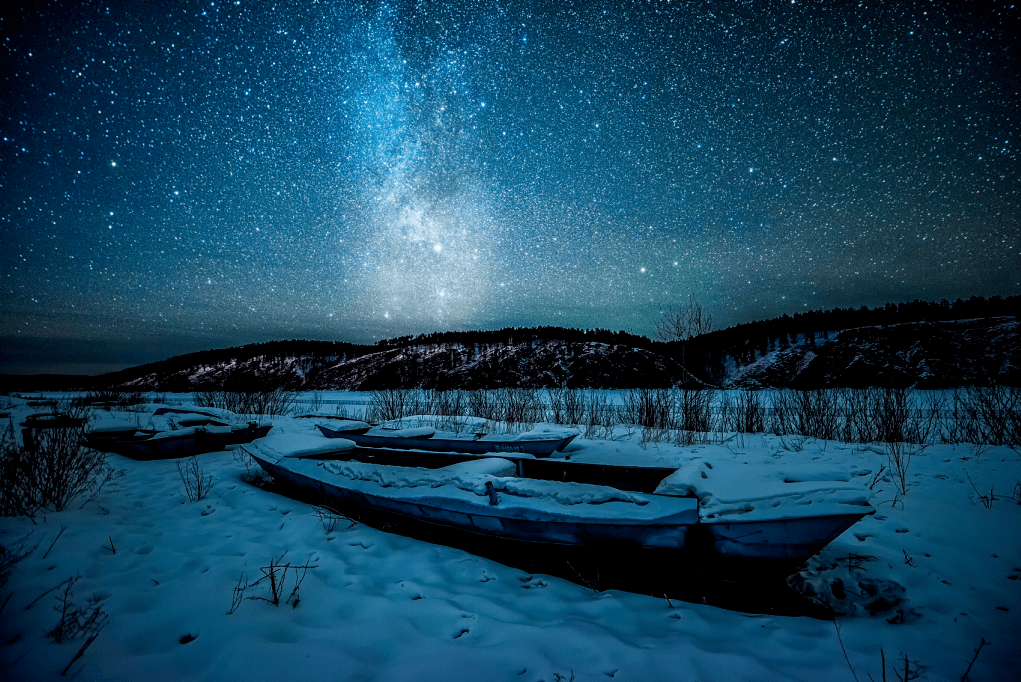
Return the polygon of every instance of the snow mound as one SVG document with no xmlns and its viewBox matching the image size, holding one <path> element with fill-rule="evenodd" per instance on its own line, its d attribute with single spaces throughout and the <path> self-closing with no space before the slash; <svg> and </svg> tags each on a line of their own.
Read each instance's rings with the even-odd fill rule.
<svg viewBox="0 0 1021 682">
<path fill-rule="evenodd" d="M 349 451 L 355 449 L 355 444 L 351 441 L 344 439 L 330 439 L 318 435 L 306 433 L 282 433 L 255 440 L 250 446 L 266 459 L 274 461 L 278 461 L 283 458 L 311 458 Z"/>
</svg>

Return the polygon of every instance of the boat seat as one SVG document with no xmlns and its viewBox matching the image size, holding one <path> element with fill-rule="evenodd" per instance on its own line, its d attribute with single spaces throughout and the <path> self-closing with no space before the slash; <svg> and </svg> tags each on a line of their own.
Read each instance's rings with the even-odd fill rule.
<svg viewBox="0 0 1021 682">
<path fill-rule="evenodd" d="M 487 458 L 472 459 L 443 467 L 440 470 L 451 472 L 459 475 L 464 474 L 482 474 L 500 477 L 516 476 L 517 468 L 515 462 L 503 458 L 491 457 Z"/>
</svg>

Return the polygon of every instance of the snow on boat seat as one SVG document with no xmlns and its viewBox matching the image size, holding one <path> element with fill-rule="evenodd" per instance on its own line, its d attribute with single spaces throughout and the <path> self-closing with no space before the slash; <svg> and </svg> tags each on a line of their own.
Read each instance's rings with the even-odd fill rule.
<svg viewBox="0 0 1021 682">
<path fill-rule="evenodd" d="M 483 474 L 498 477 L 515 476 L 517 468 L 515 463 L 507 459 L 492 457 L 469 460 L 443 467 L 439 470 L 450 472 L 457 475 L 468 474 Z"/>
<path fill-rule="evenodd" d="M 702 522 L 737 521 L 757 521 L 838 515 L 855 513 L 867 505 L 872 493 L 861 484 L 850 482 L 848 473 L 824 467 L 795 472 L 779 467 L 775 469 L 751 466 L 745 463 L 715 458 L 711 461 L 695 459 L 664 479 L 654 492 L 659 495 L 696 497 L 699 502 L 699 514 Z"/>
<path fill-rule="evenodd" d="M 205 426 L 194 426 L 180 429 L 173 431 L 165 431 L 157 433 L 153 436 L 153 440 L 181 438 L 189 436 L 194 436 L 202 433 L 223 435 L 231 433 L 231 427 L 228 425 L 209 425 Z"/>
<path fill-rule="evenodd" d="M 377 437 L 408 438 L 431 438 L 436 432 L 434 428 L 428 427 L 420 427 L 416 428 L 409 428 L 393 430 L 385 429 L 373 429 L 365 435 Z"/>
<path fill-rule="evenodd" d="M 336 432 L 355 431 L 366 431 L 371 428 L 371 425 L 363 421 L 351 420 L 339 420 L 328 417 L 313 416 L 318 419 L 330 419 L 328 428 L 332 431 Z"/>
</svg>

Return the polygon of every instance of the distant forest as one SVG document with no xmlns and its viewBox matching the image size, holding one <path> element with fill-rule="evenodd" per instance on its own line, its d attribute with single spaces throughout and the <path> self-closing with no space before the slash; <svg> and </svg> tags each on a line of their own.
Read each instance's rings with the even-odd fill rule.
<svg viewBox="0 0 1021 682">
<path fill-rule="evenodd" d="M 983 298 L 974 296 L 966 300 L 931 302 L 917 300 L 899 304 L 889 303 L 880 308 L 839 308 L 825 311 L 818 310 L 742 324 L 701 335 L 688 342 L 689 369 L 697 371 L 691 358 L 701 358 L 707 379 L 712 381 L 720 371 L 727 356 L 745 364 L 773 350 L 782 350 L 799 342 L 799 337 L 811 347 L 819 341 L 828 341 L 831 334 L 845 330 L 866 327 L 887 327 L 900 324 L 1021 316 L 1021 296 Z M 679 357 L 678 351 L 663 353 L 668 356 Z"/>
<path fill-rule="evenodd" d="M 736 350 L 750 345 L 775 347 L 798 336 L 823 337 L 829 333 L 859 327 L 884 326 L 915 322 L 932 322 L 994 317 L 1016 317 L 1021 315 L 1021 296 L 1004 297 L 997 296 L 990 298 L 974 297 L 964 300 L 932 302 L 914 301 L 871 309 L 866 307 L 817 310 L 742 324 L 698 336 L 689 342 L 689 352 L 712 348 Z M 664 346 L 676 345 L 676 342 L 661 342 L 626 332 L 601 329 L 582 330 L 557 327 L 534 327 L 530 328 L 506 328 L 498 330 L 445 332 L 401 337 L 379 341 L 367 351 L 422 345 L 467 344 L 491 345 L 499 343 L 511 345 L 524 342 L 564 341 L 569 342 L 594 342 L 663 351 Z"/>
<path fill-rule="evenodd" d="M 203 366 L 239 390 L 260 379 L 242 366 L 257 362 L 268 373 L 297 373 L 292 381 L 313 382 L 330 368 L 374 353 L 390 352 L 410 347 L 465 348 L 469 359 L 489 349 L 534 348 L 555 342 L 569 345 L 591 343 L 648 351 L 686 366 L 687 370 L 708 384 L 717 385 L 726 377 L 728 365 L 748 365 L 770 352 L 784 350 L 796 345 L 810 348 L 828 343 L 833 335 L 857 328 L 887 328 L 902 324 L 1021 316 L 1021 296 L 997 297 L 988 298 L 974 297 L 964 300 L 932 302 L 915 301 L 870 309 L 866 307 L 811 311 L 743 324 L 703 334 L 684 342 L 663 342 L 621 331 L 568 329 L 559 327 L 510 328 L 491 330 L 441 332 L 388 339 L 369 345 L 325 341 L 283 340 L 191 353 L 93 378 L 52 376 L 34 378 L 36 388 L 84 388 L 121 385 L 144 375 L 159 383 L 183 372 L 203 374 Z M 32 378 L 8 376 L 2 377 L 5 390 L 23 390 Z"/>
</svg>

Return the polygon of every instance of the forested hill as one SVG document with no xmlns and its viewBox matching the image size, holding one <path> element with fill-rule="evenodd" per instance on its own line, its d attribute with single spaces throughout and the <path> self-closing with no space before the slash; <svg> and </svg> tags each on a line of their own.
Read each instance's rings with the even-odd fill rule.
<svg viewBox="0 0 1021 682">
<path fill-rule="evenodd" d="M 831 332 L 864 327 L 880 327 L 918 322 L 942 322 L 984 318 L 1021 317 L 1021 296 L 1002 297 L 995 296 L 991 298 L 973 297 L 966 300 L 958 299 L 952 303 L 945 300 L 938 302 L 914 301 L 898 304 L 889 303 L 880 308 L 839 308 L 828 310 L 817 310 L 742 324 L 704 334 L 693 340 L 692 345 L 705 349 L 725 349 L 737 352 L 744 346 L 764 347 L 782 340 L 785 336 L 791 338 L 800 335 L 824 336 Z"/>
<path fill-rule="evenodd" d="M 248 390 L 269 386 L 300 390 L 370 390 L 389 387 L 470 388 L 570 386 L 600 388 L 660 387 L 683 383 L 731 387 L 913 386 L 939 388 L 968 384 L 1021 383 L 1021 346 L 1018 334 L 1021 296 L 937 303 L 915 302 L 881 307 L 816 311 L 745 324 L 698 336 L 685 343 L 656 341 L 622 331 L 565 329 L 557 327 L 507 328 L 499 330 L 447 332 L 387 339 L 371 345 L 301 340 L 278 341 L 192 353 L 98 377 L 37 377 L 3 377 L 5 390 L 116 388 L 124 390 L 187 391 L 218 388 Z"/>
</svg>

